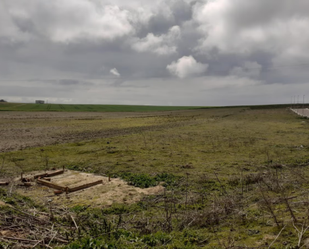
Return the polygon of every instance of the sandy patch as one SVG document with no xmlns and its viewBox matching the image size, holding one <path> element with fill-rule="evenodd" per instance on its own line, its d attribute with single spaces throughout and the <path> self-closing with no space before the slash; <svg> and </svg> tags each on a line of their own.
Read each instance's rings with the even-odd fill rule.
<svg viewBox="0 0 309 249">
<path fill-rule="evenodd" d="M 103 183 L 95 186 L 75 192 L 67 194 L 55 195 L 53 189 L 36 184 L 34 186 L 27 188 L 23 187 L 15 189 L 17 192 L 41 203 L 46 203 L 50 202 L 56 204 L 67 206 L 83 205 L 100 206 L 109 206 L 115 203 L 126 203 L 128 204 L 137 202 L 143 198 L 143 196 L 162 193 L 165 187 L 159 186 L 143 189 L 128 185 L 126 182 L 118 178 L 111 178 L 111 181 L 108 181 L 108 177 L 100 176 L 88 173 L 85 173 L 76 171 L 66 170 L 65 173 L 51 178 L 51 182 L 66 187 L 73 187 L 97 181 L 98 180 L 103 180 Z"/>
</svg>

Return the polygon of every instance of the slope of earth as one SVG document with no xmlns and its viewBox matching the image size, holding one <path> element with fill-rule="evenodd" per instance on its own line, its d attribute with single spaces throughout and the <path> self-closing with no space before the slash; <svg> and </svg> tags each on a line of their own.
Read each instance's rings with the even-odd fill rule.
<svg viewBox="0 0 309 249">
<path fill-rule="evenodd" d="M 201 107 L 179 106 L 150 106 L 144 105 L 140 106 L 136 105 L 93 105 L 87 104 L 89 105 L 83 104 L 43 104 L 21 103 L 0 103 L 0 111 L 18 111 L 35 112 L 39 111 L 58 112 L 136 112 L 163 111 L 184 110 L 197 109 Z"/>
</svg>

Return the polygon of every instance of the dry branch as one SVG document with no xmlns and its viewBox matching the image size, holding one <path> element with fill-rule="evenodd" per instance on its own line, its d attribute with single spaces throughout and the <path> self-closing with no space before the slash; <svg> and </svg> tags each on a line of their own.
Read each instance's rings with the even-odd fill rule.
<svg viewBox="0 0 309 249">
<path fill-rule="evenodd" d="M 21 238 L 11 237 L 2 236 L 1 238 L 0 236 L 0 238 L 10 240 L 15 240 L 23 242 L 37 243 L 39 241 L 37 240 L 33 240 Z"/>
</svg>

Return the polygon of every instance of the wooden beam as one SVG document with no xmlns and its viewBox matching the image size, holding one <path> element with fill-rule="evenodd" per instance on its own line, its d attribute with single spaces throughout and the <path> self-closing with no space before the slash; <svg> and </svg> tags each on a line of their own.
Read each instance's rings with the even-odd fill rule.
<svg viewBox="0 0 309 249">
<path fill-rule="evenodd" d="M 63 168 L 62 170 L 60 170 L 48 173 L 42 173 L 34 176 L 34 179 L 45 177 L 50 177 L 55 176 L 61 174 L 65 173 L 64 172 Z"/>
<path fill-rule="evenodd" d="M 103 184 L 103 180 L 99 180 L 91 183 L 86 184 L 71 188 L 68 188 L 68 191 L 69 193 L 84 189 L 89 187 L 94 186 L 99 184 Z"/>
<path fill-rule="evenodd" d="M 61 174 L 65 173 L 64 172 L 64 170 L 59 170 L 57 171 L 56 171 L 49 173 L 48 174 L 46 177 L 50 177 L 55 176 Z"/>
<path fill-rule="evenodd" d="M 37 183 L 41 184 L 48 187 L 63 191 L 66 191 L 67 187 L 65 187 L 49 182 L 41 179 L 37 179 Z"/>
<path fill-rule="evenodd" d="M 47 173 L 40 173 L 42 174 L 35 175 L 34 178 L 35 179 L 40 178 L 47 177 Z"/>
</svg>

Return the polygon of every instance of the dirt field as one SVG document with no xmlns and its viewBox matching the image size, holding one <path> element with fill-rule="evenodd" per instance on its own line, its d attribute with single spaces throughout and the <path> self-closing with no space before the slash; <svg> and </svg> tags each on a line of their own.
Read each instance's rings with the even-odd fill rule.
<svg viewBox="0 0 309 249">
<path fill-rule="evenodd" d="M 103 138 L 135 133 L 142 130 L 156 129 L 165 128 L 165 125 L 161 123 L 154 123 L 149 120 L 143 120 L 139 118 L 149 117 L 150 113 L 107 113 L 67 112 L 0 112 L 0 152 L 5 152 L 24 149 L 30 147 L 36 147 L 54 144 L 77 141 L 88 140 L 98 138 Z M 161 112 L 151 113 L 152 117 L 166 116 L 171 114 L 178 115 L 178 111 L 172 112 Z"/>
</svg>

